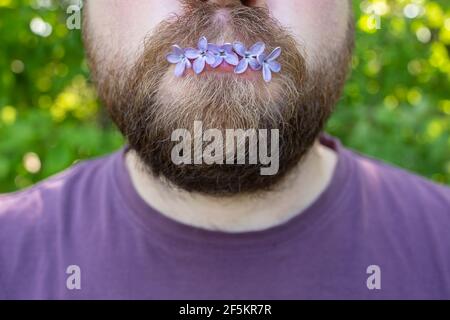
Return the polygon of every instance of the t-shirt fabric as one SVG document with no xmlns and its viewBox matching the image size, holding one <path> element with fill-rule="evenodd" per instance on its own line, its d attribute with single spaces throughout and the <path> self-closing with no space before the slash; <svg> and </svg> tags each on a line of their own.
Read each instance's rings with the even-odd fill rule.
<svg viewBox="0 0 450 320">
<path fill-rule="evenodd" d="M 234 234 L 200 229 L 171 220 L 148 205 L 134 189 L 124 161 L 127 146 L 108 156 L 78 163 L 67 170 L 26 190 L 0 196 L 0 298 L 9 299 L 311 299 L 450 299 L 450 189 L 342 147 L 337 139 L 325 136 L 320 141 L 337 152 L 338 162 L 329 186 L 309 207 L 284 224 L 261 231 Z"/>
</svg>

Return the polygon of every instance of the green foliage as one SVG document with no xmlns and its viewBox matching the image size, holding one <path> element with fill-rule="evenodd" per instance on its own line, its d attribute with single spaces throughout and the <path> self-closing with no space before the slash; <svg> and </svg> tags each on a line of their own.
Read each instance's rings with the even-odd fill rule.
<svg viewBox="0 0 450 320">
<path fill-rule="evenodd" d="M 357 36 L 357 46 L 353 63 L 353 72 L 345 90 L 345 94 L 328 126 L 328 131 L 341 138 L 345 145 L 362 152 L 411 170 L 442 183 L 450 184 L 450 61 L 449 57 L 450 45 L 450 2 L 446 1 L 406 0 L 384 1 L 354 1 L 354 10 L 356 14 Z M 374 12 L 380 15 L 380 19 L 374 19 Z M 380 29 L 375 28 L 377 20 Z"/>
<path fill-rule="evenodd" d="M 99 106 L 95 92 L 90 83 L 79 30 L 69 30 L 66 26 L 66 6 L 62 1 L 0 0 L 0 76 L 1 80 L 0 93 L 0 193 L 21 189 L 60 171 L 79 160 L 105 154 L 120 147 L 123 143 L 122 137 L 106 118 Z"/>
<path fill-rule="evenodd" d="M 450 2 L 419 0 L 353 1 L 357 28 L 357 47 L 353 64 L 353 72 L 335 114 L 329 122 L 328 131 L 337 136 L 349 147 L 409 169 L 440 182 L 450 184 L 450 58 Z M 125 141 L 107 119 L 97 100 L 95 92 L 90 83 L 79 30 L 69 30 L 66 26 L 68 1 L 46 0 L 0 0 L 0 193 L 21 189 L 64 169 L 79 160 L 105 154 L 119 148 Z"/>
</svg>

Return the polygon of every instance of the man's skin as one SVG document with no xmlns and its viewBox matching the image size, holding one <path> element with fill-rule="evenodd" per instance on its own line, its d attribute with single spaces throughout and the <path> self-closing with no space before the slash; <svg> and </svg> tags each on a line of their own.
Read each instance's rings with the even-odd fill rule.
<svg viewBox="0 0 450 320">
<path fill-rule="evenodd" d="M 148 175 L 142 175 L 135 152 L 128 152 L 126 161 L 134 186 L 143 199 L 151 206 L 170 218 L 193 226 L 216 230 L 235 232 L 262 230 L 281 224 L 304 210 L 324 191 L 332 177 L 337 160 L 336 154 L 330 149 L 316 142 L 307 155 L 274 192 L 258 197 L 238 195 L 228 198 L 220 199 L 198 194 L 192 194 L 185 191 L 169 187 L 158 179 Z M 97 47 L 107 64 L 110 60 L 125 66 L 132 65 L 142 52 L 144 39 L 161 22 L 174 14 L 182 14 L 182 8 L 179 0 L 167 0 L 163 2 L 154 0 L 136 1 L 131 5 L 126 1 L 95 0 L 87 2 L 85 9 L 91 21 L 94 39 L 102 45 Z M 351 2 L 338 0 L 298 0 L 290 1 L 268 0 L 247 1 L 250 6 L 266 6 L 274 18 L 291 31 L 296 41 L 304 47 L 299 50 L 304 51 L 307 65 L 314 66 L 314 56 L 326 54 L 327 50 L 332 50 L 334 45 L 342 42 L 347 31 Z M 213 0 L 220 5 L 226 5 L 226 0 Z"/>
<path fill-rule="evenodd" d="M 139 163 L 134 152 L 128 152 L 126 156 L 126 164 L 135 188 L 140 195 L 149 205 L 168 217 L 180 222 L 197 227 L 230 232 L 239 232 L 263 230 L 284 223 L 313 203 L 328 185 L 331 180 L 337 161 L 337 157 L 334 151 L 320 144 L 316 143 L 302 162 L 293 171 L 276 191 L 266 194 L 262 197 L 242 196 L 238 195 L 231 198 L 220 198 L 197 194 L 190 194 L 183 190 L 171 188 L 160 180 L 148 175 L 143 175 L 139 169 Z"/>
</svg>

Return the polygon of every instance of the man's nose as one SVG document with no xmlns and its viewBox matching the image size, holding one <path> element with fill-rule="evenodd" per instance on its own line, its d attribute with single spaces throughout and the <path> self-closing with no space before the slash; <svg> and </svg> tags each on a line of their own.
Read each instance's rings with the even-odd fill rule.
<svg viewBox="0 0 450 320">
<path fill-rule="evenodd" d="M 206 0 L 205 2 L 213 3 L 214 4 L 225 7 L 226 6 L 238 5 L 242 3 L 241 2 L 240 0 Z"/>
<path fill-rule="evenodd" d="M 261 7 L 265 6 L 265 4 L 266 0 L 203 0 L 206 2 L 214 3 L 214 4 L 225 7 L 227 6 L 231 6 L 242 5 L 252 7 Z"/>
</svg>

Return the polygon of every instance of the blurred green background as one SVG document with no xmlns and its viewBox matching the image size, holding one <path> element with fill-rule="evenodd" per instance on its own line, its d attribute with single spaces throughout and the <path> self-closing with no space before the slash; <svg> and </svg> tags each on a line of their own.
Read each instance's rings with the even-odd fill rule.
<svg viewBox="0 0 450 320">
<path fill-rule="evenodd" d="M 404 0 L 375 0 L 371 1 L 354 1 L 357 30 L 357 47 L 353 63 L 353 72 L 336 112 L 328 124 L 328 132 L 340 138 L 346 146 L 418 173 L 439 182 L 450 184 L 450 58 L 450 1 Z M 124 141 L 101 108 L 89 79 L 89 73 L 84 58 L 80 30 L 69 30 L 66 25 L 68 16 L 66 9 L 71 1 L 41 0 L 0 0 L 0 193 L 9 192 L 24 188 L 68 167 L 77 161 L 110 152 L 120 147 Z"/>
</svg>

